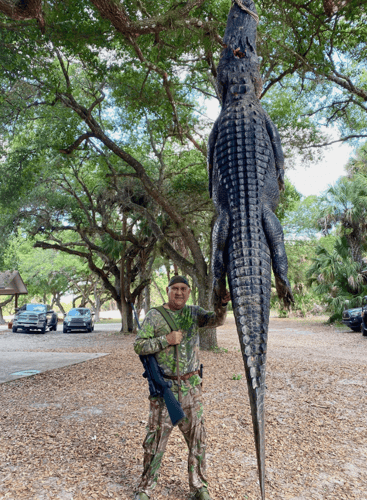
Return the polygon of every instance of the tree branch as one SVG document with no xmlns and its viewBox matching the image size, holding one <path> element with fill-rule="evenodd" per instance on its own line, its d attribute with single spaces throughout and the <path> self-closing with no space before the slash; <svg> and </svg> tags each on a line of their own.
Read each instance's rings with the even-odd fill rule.
<svg viewBox="0 0 367 500">
<path fill-rule="evenodd" d="M 42 10 L 42 0 L 0 0 L 0 12 L 4 13 L 7 16 L 14 20 L 23 20 L 36 19 L 43 34 L 45 31 L 45 23 Z"/>
<path fill-rule="evenodd" d="M 96 137 L 94 133 L 90 132 L 85 132 L 87 133 L 82 134 L 73 144 L 68 147 L 64 149 L 62 149 L 58 150 L 62 153 L 69 155 L 80 146 L 81 143 L 87 140 L 92 137 Z"/>
<path fill-rule="evenodd" d="M 192 232 L 186 225 L 180 214 L 173 208 L 171 203 L 164 197 L 152 179 L 147 174 L 143 165 L 128 153 L 121 148 L 105 134 L 93 116 L 88 116 L 88 110 L 83 106 L 78 104 L 72 95 L 60 93 L 59 96 L 64 105 L 74 110 L 80 117 L 90 128 L 95 135 L 107 148 L 124 161 L 135 170 L 146 191 L 167 214 L 177 226 L 177 227 L 189 248 L 197 265 L 202 270 L 206 269 L 207 265 L 201 251 L 201 249 Z"/>
</svg>

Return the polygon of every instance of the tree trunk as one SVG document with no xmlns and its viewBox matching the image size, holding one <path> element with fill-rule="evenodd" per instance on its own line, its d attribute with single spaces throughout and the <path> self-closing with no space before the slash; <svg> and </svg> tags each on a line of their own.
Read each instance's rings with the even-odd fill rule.
<svg viewBox="0 0 367 500">
<path fill-rule="evenodd" d="M 191 293 L 193 305 L 197 305 L 197 288 L 195 283 L 193 281 L 191 288 Z"/>
<path fill-rule="evenodd" d="M 175 276 L 179 275 L 179 270 L 178 266 L 174 263 L 173 264 L 174 270 L 174 274 Z"/>
<path fill-rule="evenodd" d="M 167 284 L 170 280 L 170 266 L 168 261 L 168 264 L 165 264 L 166 273 L 167 277 Z"/>
<path fill-rule="evenodd" d="M 120 333 L 127 333 L 128 331 L 128 313 L 127 308 L 128 310 L 127 304 L 125 300 L 124 300 L 117 303 L 118 309 L 121 315 L 121 328 Z"/>
<path fill-rule="evenodd" d="M 144 292 L 144 309 L 146 315 L 149 310 L 150 310 L 151 306 L 151 298 L 150 289 L 150 285 L 149 285 L 145 287 Z"/>
<path fill-rule="evenodd" d="M 122 324 L 121 329 L 121 333 L 126 333 L 129 331 L 128 326 L 128 309 L 127 305 L 124 290 L 125 292 L 125 262 L 126 242 L 123 242 L 122 247 L 121 253 L 120 274 L 120 300 L 119 309 L 121 314 Z M 127 231 L 127 222 L 126 218 L 124 214 L 122 214 L 122 236 L 125 236 Z"/>
<path fill-rule="evenodd" d="M 53 300 L 59 308 L 62 313 L 65 314 L 65 311 L 61 303 L 61 298 L 59 293 L 58 293 L 54 295 Z"/>
<path fill-rule="evenodd" d="M 2 325 L 6 323 L 3 317 L 2 307 L 0 305 L 0 325 Z"/>
<path fill-rule="evenodd" d="M 213 311 L 212 296 L 212 289 L 211 285 L 212 281 L 211 276 L 207 276 L 201 280 L 196 278 L 196 283 L 198 291 L 198 305 L 208 311 Z M 217 339 L 217 335 L 216 328 L 202 328 L 199 333 L 200 339 L 200 348 L 203 350 L 209 350 L 218 347 Z"/>
<path fill-rule="evenodd" d="M 165 302 L 165 299 L 158 285 L 155 281 L 156 280 L 152 279 L 152 282 L 157 290 L 163 303 Z"/>
<path fill-rule="evenodd" d="M 362 255 L 361 244 L 361 239 L 358 233 L 360 232 L 355 230 L 350 234 L 346 235 L 347 240 L 349 244 L 351 255 L 353 260 L 363 265 Z"/>
<path fill-rule="evenodd" d="M 3 315 L 2 308 L 6 306 L 8 304 L 13 300 L 13 296 L 10 296 L 10 298 L 0 303 L 0 324 L 5 324 L 6 322 L 3 317 Z"/>
<path fill-rule="evenodd" d="M 100 320 L 100 315 L 101 301 L 98 293 L 96 284 L 94 284 L 94 293 L 95 303 L 93 307 L 93 311 L 95 314 L 95 322 L 99 322 Z"/>
</svg>

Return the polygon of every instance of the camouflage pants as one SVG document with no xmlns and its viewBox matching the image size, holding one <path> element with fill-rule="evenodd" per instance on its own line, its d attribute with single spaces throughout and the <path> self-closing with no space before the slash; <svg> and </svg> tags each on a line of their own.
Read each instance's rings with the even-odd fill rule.
<svg viewBox="0 0 367 500">
<path fill-rule="evenodd" d="M 184 437 L 189 450 L 188 463 L 189 485 L 192 493 L 207 485 L 206 476 L 206 461 L 205 457 L 206 443 L 206 436 L 204 427 L 203 406 L 201 401 L 202 389 L 201 385 L 191 387 L 189 381 L 183 382 L 182 407 L 187 417 L 181 421 L 178 426 Z M 158 473 L 166 446 L 173 427 L 163 398 L 150 398 L 150 411 L 146 437 L 143 444 L 144 452 L 144 470 L 138 489 L 150 496 L 158 481 Z M 173 392 L 177 395 L 177 383 L 172 388 Z"/>
</svg>

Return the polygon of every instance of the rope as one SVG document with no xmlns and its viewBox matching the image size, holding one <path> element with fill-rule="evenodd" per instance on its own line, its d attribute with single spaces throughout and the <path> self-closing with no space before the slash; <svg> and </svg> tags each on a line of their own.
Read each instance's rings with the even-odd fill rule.
<svg viewBox="0 0 367 500">
<path fill-rule="evenodd" d="M 242 4 L 241 0 L 232 0 L 233 3 L 235 3 L 243 10 L 253 17 L 257 24 L 259 23 L 259 17 L 256 13 L 252 11 L 248 8 Z"/>
</svg>

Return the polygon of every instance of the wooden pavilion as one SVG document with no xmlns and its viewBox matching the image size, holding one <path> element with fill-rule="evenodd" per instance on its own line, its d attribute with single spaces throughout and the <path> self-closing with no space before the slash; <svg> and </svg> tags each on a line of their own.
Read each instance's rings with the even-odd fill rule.
<svg viewBox="0 0 367 500">
<path fill-rule="evenodd" d="M 5 271 L 0 273 L 0 296 L 5 295 L 11 295 L 15 296 L 15 308 L 19 307 L 18 306 L 18 296 L 21 294 L 28 294 L 28 291 L 18 271 Z"/>
</svg>

